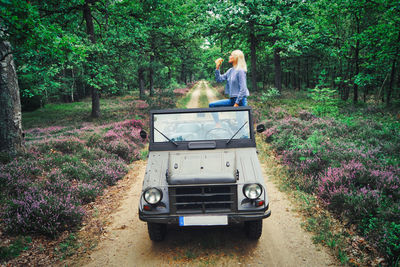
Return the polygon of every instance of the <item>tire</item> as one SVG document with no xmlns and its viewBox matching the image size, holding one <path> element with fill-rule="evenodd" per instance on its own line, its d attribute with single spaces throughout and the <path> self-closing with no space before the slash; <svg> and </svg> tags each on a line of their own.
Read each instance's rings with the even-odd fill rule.
<svg viewBox="0 0 400 267">
<path fill-rule="evenodd" d="M 148 233 L 151 240 L 154 241 L 159 242 L 164 240 L 166 235 L 167 229 L 167 224 L 153 223 L 148 222 L 147 224 L 148 228 Z"/>
<path fill-rule="evenodd" d="M 245 222 L 245 231 L 248 238 L 252 240 L 257 240 L 261 237 L 262 231 L 262 220 L 259 220 L 255 221 L 249 221 Z"/>
</svg>

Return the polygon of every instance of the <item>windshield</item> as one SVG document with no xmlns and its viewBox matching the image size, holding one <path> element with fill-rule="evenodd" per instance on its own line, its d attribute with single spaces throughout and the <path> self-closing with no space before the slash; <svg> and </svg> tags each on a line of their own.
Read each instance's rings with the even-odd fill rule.
<svg viewBox="0 0 400 267">
<path fill-rule="evenodd" d="M 153 121 L 153 125 L 155 129 L 154 134 L 154 142 L 170 142 L 168 138 L 173 141 L 191 141 L 210 140 L 233 139 L 250 139 L 249 118 L 249 111 L 221 111 L 219 112 L 207 112 L 185 113 L 159 114 L 154 114 Z"/>
</svg>

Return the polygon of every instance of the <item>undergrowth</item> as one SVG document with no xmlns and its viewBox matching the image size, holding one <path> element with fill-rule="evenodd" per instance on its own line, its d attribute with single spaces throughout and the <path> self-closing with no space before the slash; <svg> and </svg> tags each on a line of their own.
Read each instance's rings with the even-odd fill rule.
<svg viewBox="0 0 400 267">
<path fill-rule="evenodd" d="M 298 93 L 298 97 L 287 99 L 287 95 L 280 99 L 269 100 L 268 104 L 257 101 L 259 96 L 253 96 L 253 105 L 255 118 L 263 122 L 267 129 L 262 135 L 265 142 L 277 154 L 279 161 L 288 171 L 283 182 L 296 191 L 307 207 L 310 200 L 305 194 L 314 196 L 313 206 L 318 205 L 330 211 L 343 223 L 354 226 L 357 234 L 368 240 L 373 249 L 377 249 L 384 255 L 389 264 L 395 264 L 400 254 L 400 197 L 399 193 L 400 181 L 400 123 L 391 112 L 373 115 L 377 109 L 384 111 L 381 107 L 359 106 L 355 107 L 348 104 L 324 101 L 325 105 L 336 105 L 333 109 L 324 107 L 314 108 L 318 103 Z M 311 219 L 307 225 L 311 231 L 317 225 L 323 235 L 317 234 L 316 241 L 322 241 L 328 246 L 337 248 L 337 253 L 342 261 L 346 258 L 342 248 L 337 245 L 339 237 L 323 229 L 332 222 Z M 306 212 L 312 219 L 314 214 Z M 355 260 L 349 256 L 349 261 Z"/>
<path fill-rule="evenodd" d="M 65 104 L 47 104 L 46 107 L 32 112 L 23 113 L 23 122 L 26 151 L 19 154 L 15 158 L 1 157 L 0 170 L 0 207 L 2 240 L 8 236 L 21 235 L 44 236 L 51 239 L 56 238 L 65 231 L 72 231 L 71 235 L 62 242 L 56 250 L 61 258 L 69 256 L 76 247 L 74 230 L 78 230 L 86 213 L 85 205 L 96 200 L 106 187 L 113 185 L 127 173 L 129 163 L 147 157 L 147 152 L 143 152 L 148 142 L 140 137 L 140 129 L 148 129 L 148 116 L 150 108 L 158 109 L 175 107 L 176 101 L 186 94 L 189 88 L 180 89 L 155 90 L 155 96 L 145 101 L 131 95 L 101 99 L 101 117 L 97 119 L 89 118 L 91 103 L 87 101 Z M 2 263 L 16 257 L 30 246 L 26 239 L 16 239 L 11 243 L 0 247 L 0 262 Z"/>
</svg>

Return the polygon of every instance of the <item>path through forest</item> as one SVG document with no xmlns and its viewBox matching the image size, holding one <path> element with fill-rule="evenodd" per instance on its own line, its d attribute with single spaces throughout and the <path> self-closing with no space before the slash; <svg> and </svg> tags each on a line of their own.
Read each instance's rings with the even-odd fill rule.
<svg viewBox="0 0 400 267">
<path fill-rule="evenodd" d="M 329 254 L 325 248 L 313 244 L 310 233 L 304 231 L 301 227 L 301 218 L 299 214 L 293 211 L 293 207 L 285 194 L 279 191 L 276 186 L 264 172 L 272 213 L 271 217 L 264 220 L 263 233 L 259 241 L 257 242 L 247 240 L 241 227 L 223 227 L 189 228 L 169 227 L 165 241 L 158 243 L 152 242 L 148 236 L 146 224 L 138 219 L 138 203 L 146 165 L 146 161 L 135 161 L 131 167 L 131 171 L 127 174 L 130 184 L 125 191 L 123 199 L 119 207 L 111 217 L 105 219 L 111 221 L 107 227 L 105 236 L 91 254 L 81 259 L 76 265 L 97 266 L 200 266 L 208 265 L 225 266 L 339 266 L 336 260 Z M 187 107 L 197 107 L 201 90 L 205 90 L 210 101 L 216 100 L 214 90 L 210 88 L 207 82 L 202 81 L 197 84 L 192 93 L 192 98 Z M 267 166 L 263 165 L 264 171 Z"/>
</svg>

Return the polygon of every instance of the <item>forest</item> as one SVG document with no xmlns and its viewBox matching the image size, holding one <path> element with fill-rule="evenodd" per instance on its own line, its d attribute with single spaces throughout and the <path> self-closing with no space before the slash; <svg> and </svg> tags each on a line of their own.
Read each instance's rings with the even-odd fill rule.
<svg viewBox="0 0 400 267">
<path fill-rule="evenodd" d="M 252 91 L 262 90 L 271 86 L 279 89 L 304 90 L 318 86 L 334 89 L 338 97 L 343 100 L 352 99 L 354 103 L 375 99 L 389 105 L 399 100 L 400 75 L 398 65 L 400 36 L 399 25 L 399 1 L 297 1 L 96 1 L 3 1 L 1 6 L 2 20 L 2 39 L 11 42 L 17 69 L 23 109 L 32 109 L 53 101 L 73 102 L 90 95 L 120 95 L 126 92 L 138 90 L 143 99 L 146 89 L 152 97 L 156 88 L 166 88 L 170 85 L 208 78 L 214 67 L 212 58 L 226 56 L 234 49 L 243 49 L 249 63 L 249 86 Z M 95 103 L 91 115 L 99 117 L 100 107 Z"/>
<path fill-rule="evenodd" d="M 227 58 L 234 49 L 244 51 L 248 67 L 247 84 L 256 119 L 268 126 L 262 137 L 287 169 L 290 186 L 317 197 L 323 206 L 349 225 L 356 225 L 357 233 L 364 237 L 382 254 L 389 265 L 400 264 L 400 4 L 397 0 L 317 0 L 313 1 L 287 0 L 268 1 L 262 0 L 82 0 L 38 1 L 0 0 L 0 53 L 1 59 L 0 108 L 0 172 L 0 228 L 11 235 L 22 235 L 15 242 L 27 243 L 26 236 L 36 234 L 53 237 L 80 224 L 85 213 L 83 206 L 95 200 L 107 186 L 113 185 L 126 174 L 128 164 L 145 156 L 145 142 L 139 138 L 139 128 L 147 127 L 148 109 L 176 107 L 197 80 L 214 80 L 215 58 L 223 57 L 222 72 L 230 68 Z M 0 244 L 0 263 L 11 258 L 8 246 Z M 17 85 L 5 76 L 7 64 L 12 61 L 9 70 L 15 69 Z M 36 203 L 47 203 L 46 214 L 40 217 L 34 209 Z M 10 131 L 11 115 L 20 121 L 20 129 Z"/>
</svg>

